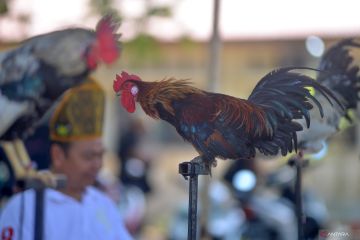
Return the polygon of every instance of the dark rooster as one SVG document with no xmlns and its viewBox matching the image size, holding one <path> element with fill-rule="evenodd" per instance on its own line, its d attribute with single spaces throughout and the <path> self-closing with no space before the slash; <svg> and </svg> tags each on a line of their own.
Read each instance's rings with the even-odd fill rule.
<svg viewBox="0 0 360 240">
<path fill-rule="evenodd" d="M 313 108 L 312 100 L 322 115 L 322 108 L 318 101 L 310 93 L 307 87 L 313 87 L 326 97 L 329 102 L 336 101 L 340 106 L 341 104 L 331 91 L 304 75 L 292 72 L 295 68 L 282 68 L 271 72 L 260 80 L 247 100 L 222 94 L 207 92 L 191 86 L 187 80 L 181 80 L 169 79 L 156 82 L 142 82 L 139 77 L 122 72 L 121 76 L 117 75 L 113 87 L 115 92 L 121 95 L 121 104 L 129 112 L 135 112 L 135 101 L 139 102 L 146 114 L 153 118 L 165 120 L 175 127 L 177 131 L 185 140 L 191 142 L 200 155 L 200 161 L 204 162 L 208 170 L 216 163 L 215 158 L 242 160 L 254 159 L 257 150 L 266 155 L 275 155 L 279 152 L 284 155 L 297 149 L 297 138 L 296 133 L 304 128 L 293 120 L 305 118 L 308 126 L 310 125 L 309 111 Z"/>
<path fill-rule="evenodd" d="M 325 117 L 321 117 L 318 111 L 312 110 L 310 112 L 312 123 L 309 129 L 304 129 L 304 131 L 298 132 L 299 148 L 308 153 L 314 153 L 320 151 L 325 144 L 326 140 L 336 133 L 338 132 L 340 120 L 344 117 L 350 121 L 352 121 L 348 114 L 349 110 L 356 110 L 357 104 L 359 100 L 360 83 L 359 66 L 354 64 L 353 58 L 350 54 L 350 50 L 353 48 L 359 48 L 360 44 L 353 39 L 346 39 L 339 42 L 327 50 L 323 57 L 321 59 L 319 66 L 319 70 L 317 78 L 317 82 L 330 89 L 342 103 L 345 109 L 338 106 L 331 106 L 321 93 L 315 93 L 315 96 L 321 104 L 325 113 Z M 298 121 L 305 127 L 305 122 L 302 120 Z"/>
<path fill-rule="evenodd" d="M 20 47 L 0 54 L 0 140 L 6 152 L 16 158 L 26 158 L 21 152 L 24 148 L 21 141 L 33 131 L 34 127 L 59 97 L 68 89 L 86 80 L 91 72 L 101 63 L 109 64 L 114 62 L 121 55 L 118 41 L 119 35 L 115 33 L 120 25 L 110 16 L 105 16 L 98 23 L 95 31 L 89 29 L 75 28 L 52 32 L 34 37 L 23 42 Z M 15 146 L 7 143 L 10 141 L 16 142 Z"/>
</svg>

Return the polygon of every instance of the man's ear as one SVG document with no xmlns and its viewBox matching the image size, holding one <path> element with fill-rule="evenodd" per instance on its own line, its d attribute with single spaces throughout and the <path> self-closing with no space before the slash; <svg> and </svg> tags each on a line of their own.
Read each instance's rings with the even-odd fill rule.
<svg viewBox="0 0 360 240">
<path fill-rule="evenodd" d="M 53 168 L 55 169 L 53 170 L 61 169 L 63 164 L 66 159 L 65 153 L 62 147 L 57 144 L 52 144 L 50 148 L 50 154 Z"/>
</svg>

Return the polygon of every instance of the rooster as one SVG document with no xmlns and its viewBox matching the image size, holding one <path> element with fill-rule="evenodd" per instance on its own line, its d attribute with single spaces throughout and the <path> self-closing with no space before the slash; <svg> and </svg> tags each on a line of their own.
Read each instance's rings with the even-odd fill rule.
<svg viewBox="0 0 360 240">
<path fill-rule="evenodd" d="M 100 63 L 111 64 L 120 56 L 120 50 L 118 40 L 119 36 L 116 32 L 119 26 L 118 22 L 108 15 L 103 17 L 98 23 L 95 31 L 89 29 L 75 28 L 52 32 L 34 37 L 25 41 L 17 48 L 0 54 L 0 138 L 2 145 L 10 158 L 21 158 L 27 161 L 22 142 L 32 132 L 39 121 L 61 95 L 68 89 L 86 80 L 91 72 L 95 70 Z"/>
<path fill-rule="evenodd" d="M 354 65 L 353 58 L 350 54 L 349 50 L 354 47 L 359 48 L 360 44 L 353 39 L 344 39 L 333 46 L 327 51 L 321 59 L 319 66 L 319 70 L 317 78 L 317 82 L 332 90 L 336 96 L 342 103 L 345 108 L 344 110 L 338 106 L 331 106 L 327 100 L 320 93 L 315 93 L 315 96 L 321 104 L 326 114 L 324 118 L 322 118 L 317 111 L 311 109 L 310 114 L 312 121 L 310 128 L 303 130 L 305 131 L 298 132 L 299 148 L 304 152 L 309 153 L 315 153 L 320 151 L 325 145 L 326 140 L 334 134 L 338 132 L 340 120 L 344 117 L 351 122 L 352 121 L 348 114 L 349 110 L 356 110 L 357 104 L 359 100 L 360 83 L 359 66 Z M 305 126 L 305 122 L 301 119 L 299 123 Z"/>
<path fill-rule="evenodd" d="M 122 106 L 130 113 L 135 111 L 135 102 L 139 102 L 145 113 L 154 119 L 161 119 L 173 125 L 182 137 L 193 145 L 200 155 L 194 160 L 204 163 L 206 169 L 211 173 L 211 167 L 216 165 L 216 158 L 226 159 L 245 160 L 254 159 L 257 150 L 266 155 L 275 155 L 279 152 L 284 155 L 297 149 L 297 138 L 296 133 L 304 128 L 293 120 L 305 118 L 309 128 L 310 123 L 309 111 L 316 105 L 322 116 L 322 108 L 318 101 L 310 93 L 307 87 L 313 87 L 326 97 L 329 102 L 335 101 L 340 106 L 342 105 L 333 93 L 307 76 L 292 72 L 295 68 L 288 67 L 275 70 L 269 73 L 260 80 L 247 100 L 217 93 L 207 92 L 194 87 L 186 80 L 167 79 L 156 82 L 145 82 L 135 75 L 130 75 L 124 72 L 116 76 L 113 86 L 114 91 L 121 96 L 120 101 Z"/>
</svg>

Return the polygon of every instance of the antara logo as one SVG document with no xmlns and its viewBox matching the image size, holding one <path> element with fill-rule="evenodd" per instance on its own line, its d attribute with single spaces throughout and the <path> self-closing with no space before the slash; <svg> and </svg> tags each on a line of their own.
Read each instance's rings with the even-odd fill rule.
<svg viewBox="0 0 360 240">
<path fill-rule="evenodd" d="M 349 232 L 336 231 L 332 232 L 331 232 L 327 230 L 320 230 L 319 235 L 322 239 L 329 239 L 333 238 L 336 239 L 345 239 L 350 237 L 351 236 Z"/>
</svg>

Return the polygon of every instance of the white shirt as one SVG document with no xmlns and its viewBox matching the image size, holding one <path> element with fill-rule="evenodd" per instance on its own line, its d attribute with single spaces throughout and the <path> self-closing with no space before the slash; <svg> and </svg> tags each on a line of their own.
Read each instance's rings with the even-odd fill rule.
<svg viewBox="0 0 360 240">
<path fill-rule="evenodd" d="M 94 187 L 88 187 L 84 194 L 81 202 L 73 198 L 58 191 L 51 189 L 46 189 L 44 216 L 44 240 L 128 240 L 132 239 L 125 227 L 118 210 L 112 200 Z M 2 239 L 21 240 L 33 240 L 34 236 L 34 223 L 35 195 L 33 190 L 28 190 L 24 192 L 16 195 L 6 205 L 0 215 L 0 236 Z M 23 202 L 23 207 L 22 239 L 19 239 L 20 229 L 20 219 Z M 11 236 L 8 238 L 4 237 Z"/>
</svg>

